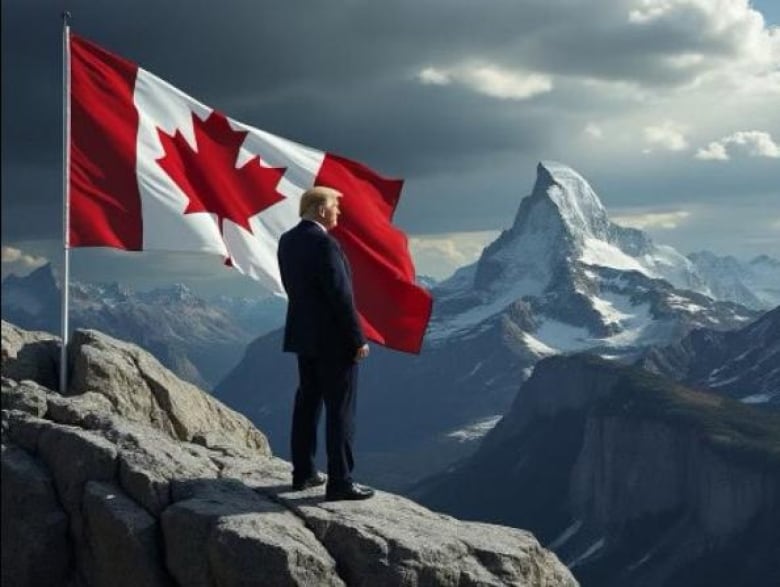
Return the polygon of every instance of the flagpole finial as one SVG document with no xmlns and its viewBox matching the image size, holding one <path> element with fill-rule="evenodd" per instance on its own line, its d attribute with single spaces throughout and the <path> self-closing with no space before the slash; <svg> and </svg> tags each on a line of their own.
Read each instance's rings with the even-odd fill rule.
<svg viewBox="0 0 780 587">
<path fill-rule="evenodd" d="M 66 10 L 64 11 L 63 11 L 61 15 L 63 20 L 64 25 L 69 25 L 72 16 L 70 11 Z"/>
</svg>

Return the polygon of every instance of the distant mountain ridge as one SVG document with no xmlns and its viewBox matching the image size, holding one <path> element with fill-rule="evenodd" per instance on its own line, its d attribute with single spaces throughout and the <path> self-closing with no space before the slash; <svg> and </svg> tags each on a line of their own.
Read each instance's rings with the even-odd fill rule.
<svg viewBox="0 0 780 587">
<path fill-rule="evenodd" d="M 706 250 L 687 255 L 715 298 L 730 300 L 754 309 L 767 310 L 780 305 L 780 261 L 766 255 L 760 255 L 747 262 L 742 262 L 732 256 L 718 256 Z"/>
<path fill-rule="evenodd" d="M 780 405 L 780 305 L 750 324 L 738 330 L 722 332 L 705 329 L 694 330 L 681 341 L 670 346 L 650 349 L 639 364 L 649 370 L 698 389 L 703 389 L 726 395 L 747 403 Z"/>
<path fill-rule="evenodd" d="M 209 389 L 240 360 L 246 345 L 252 338 L 281 324 L 283 301 L 265 298 L 252 299 L 223 296 L 211 302 L 201 299 L 182 283 L 146 291 L 136 291 L 127 286 L 114 283 L 93 284 L 70 282 L 70 329 L 93 328 L 133 342 L 147 349 L 182 378 Z M 45 265 L 25 277 L 10 275 L 2 283 L 2 312 L 4 318 L 26 328 L 60 333 L 60 290 L 50 265 Z"/>
</svg>

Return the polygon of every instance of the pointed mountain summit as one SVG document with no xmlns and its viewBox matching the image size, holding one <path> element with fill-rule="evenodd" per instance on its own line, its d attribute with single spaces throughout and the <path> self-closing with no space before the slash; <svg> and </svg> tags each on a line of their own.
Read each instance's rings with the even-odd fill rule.
<svg viewBox="0 0 780 587">
<path fill-rule="evenodd" d="M 436 289 L 438 311 L 429 334 L 432 341 L 440 340 L 455 332 L 474 327 L 519 299 L 530 304 L 533 315 L 543 314 L 585 332 L 562 332 L 559 326 L 554 327 L 558 334 L 579 339 L 563 346 L 552 346 L 551 352 L 577 350 L 601 346 L 622 347 L 654 343 L 674 335 L 678 328 L 659 330 L 653 321 L 666 315 L 684 312 L 697 324 L 715 326 L 728 317 L 721 314 L 724 308 L 712 314 L 708 308 L 711 294 L 692 261 L 669 246 L 657 245 L 642 231 L 613 224 L 598 196 L 587 181 L 576 171 L 562 163 L 540 162 L 537 168 L 537 177 L 532 193 L 521 201 L 513 226 L 487 247 L 477 262 L 460 270 Z M 614 340 L 601 340 L 628 330 L 634 333 Z M 551 346 L 544 340 L 539 349 Z"/>
<path fill-rule="evenodd" d="M 624 271 L 636 271 L 648 277 L 665 279 L 673 286 L 703 290 L 703 283 L 692 262 L 671 247 L 655 245 L 648 235 L 637 229 L 623 227 L 611 222 L 601 201 L 588 182 L 575 170 L 560 163 L 546 161 L 538 164 L 536 181 L 531 195 L 522 200 L 513 225 L 485 250 L 477 266 L 476 287 L 488 285 L 496 275 L 504 273 L 498 267 L 513 273 L 506 265 L 515 266 L 520 259 L 535 256 L 548 266 L 551 261 L 606 267 Z"/>
<path fill-rule="evenodd" d="M 531 200 L 546 199 L 554 204 L 561 219 L 574 237 L 608 238 L 610 224 L 606 211 L 597 195 L 587 181 L 573 169 L 558 162 L 545 161 L 538 164 L 536 182 L 531 195 Z M 520 209 L 514 225 L 522 224 L 525 218 Z"/>
<path fill-rule="evenodd" d="M 14 274 L 8 275 L 3 281 L 4 285 L 17 287 L 21 284 L 25 284 L 25 287 L 36 288 L 41 291 L 52 291 L 58 289 L 58 280 L 53 268 L 49 262 L 32 271 L 24 277 Z"/>
</svg>

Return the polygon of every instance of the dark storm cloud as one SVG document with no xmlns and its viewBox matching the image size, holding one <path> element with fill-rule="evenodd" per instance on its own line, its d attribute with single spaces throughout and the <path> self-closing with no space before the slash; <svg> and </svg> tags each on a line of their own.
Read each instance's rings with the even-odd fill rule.
<svg viewBox="0 0 780 587">
<path fill-rule="evenodd" d="M 624 97 L 581 87 L 580 79 L 626 81 L 662 91 L 671 85 L 685 83 L 712 64 L 707 60 L 684 67 L 671 66 L 667 57 L 689 53 L 711 53 L 722 59 L 740 53 L 739 39 L 733 34 L 712 35 L 705 13 L 691 7 L 640 26 L 630 24 L 627 3 L 616 0 L 445 1 L 441 0 L 289 2 L 123 1 L 68 1 L 75 31 L 157 75 L 201 101 L 244 122 L 309 145 L 363 161 L 386 174 L 409 179 L 397 218 L 408 229 L 424 232 L 502 227 L 510 221 L 520 197 L 530 191 L 537 159 L 562 159 L 606 187 L 600 195 L 629 203 L 671 201 L 698 188 L 705 194 L 726 194 L 726 187 L 759 183 L 761 192 L 776 175 L 761 167 L 755 177 L 720 165 L 690 186 L 690 177 L 701 173 L 695 162 L 661 161 L 654 167 L 645 161 L 616 162 L 592 160 L 576 139 L 589 116 L 614 115 L 633 107 Z M 50 238 L 60 232 L 61 82 L 60 1 L 2 0 L 2 80 L 3 238 Z M 415 76 L 425 67 L 449 68 L 472 59 L 507 67 L 552 75 L 553 90 L 526 100 L 497 100 L 462 85 L 421 85 Z M 642 172 L 647 182 L 635 180 Z"/>
<path fill-rule="evenodd" d="M 653 84 L 687 82 L 695 70 L 668 66 L 666 56 L 689 52 L 733 52 L 728 36 L 723 38 L 705 34 L 704 16 L 693 11 L 679 22 L 667 19 L 648 26 L 629 26 L 626 5 L 610 0 L 593 2 L 495 1 L 488 4 L 469 1 L 333 2 L 324 3 L 235 1 L 218 4 L 211 2 L 85 2 L 69 2 L 75 31 L 140 65 L 206 103 L 227 110 L 232 103 L 244 104 L 239 113 L 251 122 L 272 120 L 280 131 L 315 110 L 323 113 L 307 121 L 307 133 L 328 132 L 362 116 L 378 119 L 389 112 L 376 113 L 374 104 L 396 103 L 396 110 L 413 108 L 429 125 L 450 126 L 459 124 L 445 113 L 471 104 L 408 101 L 412 91 L 396 96 L 423 66 L 448 66 L 468 58 L 479 58 L 509 67 L 524 67 L 551 73 Z M 3 144 L 13 144 L 9 157 L 51 162 L 58 157 L 60 69 L 59 2 L 4 0 L 3 11 Z M 479 138 L 494 133 L 490 125 L 481 133 L 469 127 L 473 152 L 483 147 Z M 426 137 L 442 136 L 441 149 L 454 143 L 444 134 L 423 128 Z M 474 127 L 491 115 L 468 111 Z M 337 108 L 316 104 L 337 98 Z M 388 92 L 378 99 L 369 92 L 383 88 Z"/>
<path fill-rule="evenodd" d="M 494 135 L 504 122 L 489 122 L 481 132 L 479 123 L 502 113 L 492 101 L 468 96 L 425 99 L 429 88 L 420 88 L 412 77 L 428 61 L 451 59 L 478 51 L 481 36 L 465 27 L 480 20 L 479 10 L 468 3 L 465 8 L 435 2 L 396 6 L 370 3 L 280 3 L 232 2 L 220 7 L 208 2 L 179 3 L 138 1 L 103 3 L 72 2 L 74 31 L 135 62 L 202 101 L 250 123 L 290 135 L 301 129 L 299 138 L 337 135 L 339 130 L 359 125 L 367 131 L 400 114 L 402 127 L 420 132 L 420 146 L 433 145 L 440 151 L 456 145 L 446 131 L 455 126 L 453 133 L 468 134 L 471 151 L 477 152 L 495 142 Z M 9 160 L 56 162 L 60 153 L 60 42 L 56 4 L 10 0 L 3 3 L 3 140 Z M 392 134 L 382 142 L 393 144 Z M 469 117 L 452 114 L 469 111 Z"/>
<path fill-rule="evenodd" d="M 135 62 L 202 101 L 248 123 L 310 145 L 365 161 L 388 175 L 418 176 L 448 167 L 465 167 L 468 160 L 494 151 L 521 150 L 542 139 L 544 122 L 529 111 L 523 116 L 516 103 L 495 101 L 466 90 L 423 87 L 413 78 L 420 66 L 429 60 L 469 53 L 474 42 L 459 33 L 480 15 L 476 8 L 444 10 L 436 3 L 423 3 L 412 12 L 408 8 L 356 3 L 328 4 L 273 3 L 233 2 L 224 7 L 202 2 L 178 3 L 140 1 L 131 3 L 71 3 L 74 31 Z M 3 235 L 40 238 L 59 231 L 59 215 L 39 216 L 39 210 L 58 206 L 61 151 L 61 28 L 56 2 L 3 2 L 3 177 L 4 207 Z"/>
</svg>

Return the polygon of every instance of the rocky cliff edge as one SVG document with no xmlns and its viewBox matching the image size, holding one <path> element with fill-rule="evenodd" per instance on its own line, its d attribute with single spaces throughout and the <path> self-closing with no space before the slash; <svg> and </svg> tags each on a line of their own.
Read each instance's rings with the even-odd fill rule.
<svg viewBox="0 0 780 587">
<path fill-rule="evenodd" d="M 27 332 L 2 322 L 2 585 L 138 586 L 331 585 L 401 586 L 432 585 L 506 585 L 573 586 L 577 584 L 567 569 L 528 532 L 496 525 L 466 522 L 430 511 L 410 501 L 384 492 L 365 502 L 324 502 L 321 488 L 291 493 L 289 464 L 272 456 L 265 438 L 249 421 L 191 385 L 182 382 L 141 349 L 94 331 L 78 331 L 70 349 L 71 377 L 67 396 L 53 391 L 60 341 L 48 334 Z"/>
</svg>

